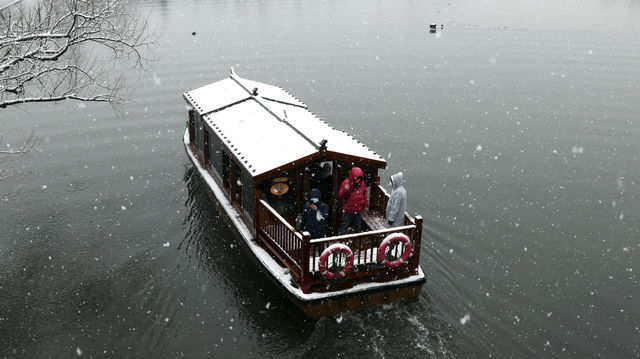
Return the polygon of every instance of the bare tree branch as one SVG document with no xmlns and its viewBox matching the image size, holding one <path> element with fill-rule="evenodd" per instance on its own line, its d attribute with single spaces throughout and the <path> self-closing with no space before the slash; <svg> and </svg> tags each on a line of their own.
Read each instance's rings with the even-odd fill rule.
<svg viewBox="0 0 640 359">
<path fill-rule="evenodd" d="M 24 154 L 29 152 L 36 148 L 39 141 L 39 135 L 38 137 L 33 130 L 30 135 L 24 142 L 19 149 L 13 150 L 6 150 L 0 151 L 0 180 L 4 179 L 8 177 L 7 170 L 9 168 L 9 164 L 6 162 L 10 155 L 15 155 Z M 2 133 L 0 131 L 0 143 L 2 143 L 3 139 Z"/>
<path fill-rule="evenodd" d="M 0 108 L 24 103 L 60 101 L 70 99 L 85 101 L 108 102 L 115 106 L 124 100 L 120 95 L 122 69 L 130 67 L 141 69 L 148 60 L 143 53 L 154 41 L 146 22 L 128 11 L 126 0 L 41 0 L 35 5 L 30 7 L 19 2 L 14 2 L 0 9 Z"/>
<path fill-rule="evenodd" d="M 15 150 L 0 151 L 0 155 L 8 155 L 23 154 L 29 152 L 35 148 L 36 148 L 39 141 L 39 137 L 33 130 L 29 137 L 25 141 L 19 149 Z M 6 166 L 0 170 L 0 178 L 2 178 L 1 176 Z M 0 133 L 0 144 L 3 139 Z"/>
</svg>

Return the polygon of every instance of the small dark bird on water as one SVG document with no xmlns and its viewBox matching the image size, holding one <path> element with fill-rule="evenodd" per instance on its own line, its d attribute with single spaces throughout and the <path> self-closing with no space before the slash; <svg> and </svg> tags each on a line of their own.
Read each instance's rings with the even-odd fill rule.
<svg viewBox="0 0 640 359">
<path fill-rule="evenodd" d="M 194 32 L 191 33 L 194 37 L 196 34 L 195 30 Z"/>
</svg>

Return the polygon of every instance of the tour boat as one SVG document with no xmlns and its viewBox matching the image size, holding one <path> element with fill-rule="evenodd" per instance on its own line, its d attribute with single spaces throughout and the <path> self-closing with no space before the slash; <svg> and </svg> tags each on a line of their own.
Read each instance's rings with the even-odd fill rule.
<svg viewBox="0 0 640 359">
<path fill-rule="evenodd" d="M 258 265 L 283 293 L 308 316 L 314 318 L 417 296 L 427 279 L 419 264 L 423 218 L 405 213 L 403 225 L 388 229 L 384 216 L 389 195 L 381 185 L 378 170 L 387 167 L 385 159 L 347 133 L 336 129 L 313 114 L 303 102 L 279 87 L 238 77 L 232 69 L 229 78 L 183 93 L 188 109 L 188 123 L 184 135 L 184 143 L 188 156 L 204 180 L 212 201 L 238 235 L 238 239 Z M 340 234 L 342 214 L 341 201 L 337 198 L 338 188 L 353 166 L 362 170 L 369 197 L 369 208 L 363 212 L 361 233 Z M 329 211 L 326 221 L 326 237 L 312 239 L 308 232 L 299 230 L 299 219 L 312 188 L 319 188 Z"/>
</svg>

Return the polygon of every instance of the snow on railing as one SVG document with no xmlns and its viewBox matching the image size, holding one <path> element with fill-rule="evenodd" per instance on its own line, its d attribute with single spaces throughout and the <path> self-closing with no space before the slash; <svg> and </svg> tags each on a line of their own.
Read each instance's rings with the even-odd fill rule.
<svg viewBox="0 0 640 359">
<path fill-rule="evenodd" d="M 406 225 L 402 226 L 316 239 L 311 239 L 307 232 L 300 233 L 262 199 L 258 204 L 257 231 L 261 240 L 271 251 L 291 271 L 292 276 L 296 278 L 303 292 L 310 293 L 313 286 L 323 287 L 323 291 L 327 291 L 326 281 L 318 271 L 320 254 L 329 246 L 338 243 L 348 245 L 355 254 L 352 273 L 346 278 L 354 283 L 371 281 L 375 277 L 399 277 L 418 273 L 422 226 L 422 218 L 418 215 L 414 220 L 406 214 L 405 219 Z M 386 237 L 393 233 L 401 233 L 410 239 L 413 250 L 408 262 L 394 268 L 389 268 L 378 262 L 377 255 L 379 248 Z"/>
</svg>

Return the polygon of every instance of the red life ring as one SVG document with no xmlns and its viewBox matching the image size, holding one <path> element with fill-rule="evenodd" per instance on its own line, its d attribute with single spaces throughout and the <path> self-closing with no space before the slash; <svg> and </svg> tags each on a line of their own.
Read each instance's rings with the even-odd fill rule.
<svg viewBox="0 0 640 359">
<path fill-rule="evenodd" d="M 411 254 L 412 246 L 410 239 L 405 235 L 401 233 L 392 233 L 385 238 L 382 242 L 378 249 L 377 260 L 384 265 L 389 268 L 395 268 L 401 265 L 406 262 Z M 400 257 L 393 260 L 389 260 L 386 252 L 388 247 L 392 245 L 394 246 L 398 245 L 394 243 L 402 243 L 404 246 L 404 250 Z M 390 256 L 393 258 L 395 256 Z"/>
<path fill-rule="evenodd" d="M 323 251 L 319 259 L 319 269 L 321 273 L 327 280 L 340 279 L 345 278 L 352 268 L 353 267 L 354 257 L 353 251 L 347 246 L 343 244 L 338 243 L 330 246 Z M 330 255 L 340 252 L 346 255 L 346 261 L 343 267 L 338 270 L 339 264 L 335 267 L 331 268 L 327 268 L 327 262 Z"/>
</svg>

